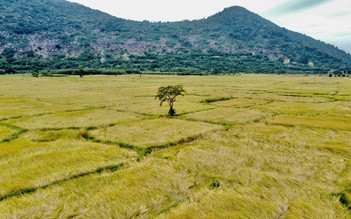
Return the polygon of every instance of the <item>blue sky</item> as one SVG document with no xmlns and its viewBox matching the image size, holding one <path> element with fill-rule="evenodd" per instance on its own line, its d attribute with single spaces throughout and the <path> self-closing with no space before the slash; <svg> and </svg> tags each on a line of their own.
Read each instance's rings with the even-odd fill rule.
<svg viewBox="0 0 351 219">
<path fill-rule="evenodd" d="M 331 44 L 335 45 L 339 48 L 351 54 L 351 0 L 261 0 L 263 1 L 255 0 L 162 0 L 85 0 L 68 0 L 82 4 L 91 8 L 100 10 L 120 18 L 141 21 L 145 20 L 152 21 L 175 21 L 201 19 L 212 15 L 223 10 L 224 8 L 236 5 L 241 6 L 277 24 L 290 30 L 296 31 Z"/>
</svg>

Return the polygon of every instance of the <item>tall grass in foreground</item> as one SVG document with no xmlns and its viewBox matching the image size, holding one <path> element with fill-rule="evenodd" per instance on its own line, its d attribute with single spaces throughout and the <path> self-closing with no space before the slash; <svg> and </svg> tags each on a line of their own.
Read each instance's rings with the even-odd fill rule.
<svg viewBox="0 0 351 219">
<path fill-rule="evenodd" d="M 0 203 L 0 207 L 2 216 L 8 216 L 12 214 L 35 218 L 47 217 L 56 218 L 65 218 L 73 215 L 78 217 L 91 218 L 121 218 L 144 217 L 156 216 L 172 207 L 176 207 L 179 202 L 185 201 L 190 193 L 192 186 L 196 185 L 196 180 L 184 171 L 174 167 L 167 162 L 150 159 L 127 169 L 112 173 L 104 173 L 100 175 L 92 175 L 62 183 L 61 185 L 54 185 L 44 190 L 40 190 L 33 194 L 23 196 L 23 198 L 19 199 L 6 200 Z M 33 203 L 33 205 L 27 205 L 23 203 Z"/>
<path fill-rule="evenodd" d="M 25 141 L 17 141 L 1 145 L 2 148 L 12 147 L 7 153 L 8 157 L 3 152 L 0 158 L 0 169 L 5 170 L 1 173 L 0 184 L 0 197 L 10 193 L 25 189 L 30 189 L 48 185 L 55 182 L 69 177 L 76 174 L 91 171 L 97 168 L 131 161 L 136 155 L 133 151 L 129 151 L 113 146 L 72 140 L 70 141 L 57 141 L 53 143 L 36 143 Z"/>
</svg>

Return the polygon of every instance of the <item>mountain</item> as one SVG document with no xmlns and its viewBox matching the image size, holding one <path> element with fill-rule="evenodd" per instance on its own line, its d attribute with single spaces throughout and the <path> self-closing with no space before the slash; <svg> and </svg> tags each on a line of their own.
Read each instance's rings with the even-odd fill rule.
<svg viewBox="0 0 351 219">
<path fill-rule="evenodd" d="M 64 69 L 77 69 L 80 65 L 86 68 L 168 72 L 175 72 L 187 74 L 200 73 L 234 73 L 238 72 L 269 73 L 300 73 L 304 72 L 319 73 L 335 70 L 351 70 L 351 55 L 344 52 L 333 46 L 304 35 L 284 29 L 265 19 L 241 7 L 231 7 L 205 19 L 191 21 L 171 22 L 139 22 L 117 18 L 102 12 L 88 8 L 78 4 L 60 0 L 0 0 L 0 68 L 2 72 L 47 70 Z"/>
</svg>

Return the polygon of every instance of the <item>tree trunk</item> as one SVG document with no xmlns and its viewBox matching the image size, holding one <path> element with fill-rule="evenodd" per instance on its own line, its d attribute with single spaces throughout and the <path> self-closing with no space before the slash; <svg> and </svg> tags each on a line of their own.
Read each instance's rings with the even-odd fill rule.
<svg viewBox="0 0 351 219">
<path fill-rule="evenodd" d="M 169 116 L 173 116 L 175 113 L 174 108 L 173 110 L 173 106 L 170 106 L 170 108 L 168 114 Z"/>
</svg>

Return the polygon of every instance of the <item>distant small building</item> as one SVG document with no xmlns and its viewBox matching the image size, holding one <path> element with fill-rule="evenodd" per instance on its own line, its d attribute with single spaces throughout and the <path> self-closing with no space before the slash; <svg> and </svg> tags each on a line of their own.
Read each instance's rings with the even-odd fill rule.
<svg viewBox="0 0 351 219">
<path fill-rule="evenodd" d="M 284 60 L 284 64 L 289 64 L 290 63 L 290 59 L 289 58 L 285 58 Z"/>
</svg>

